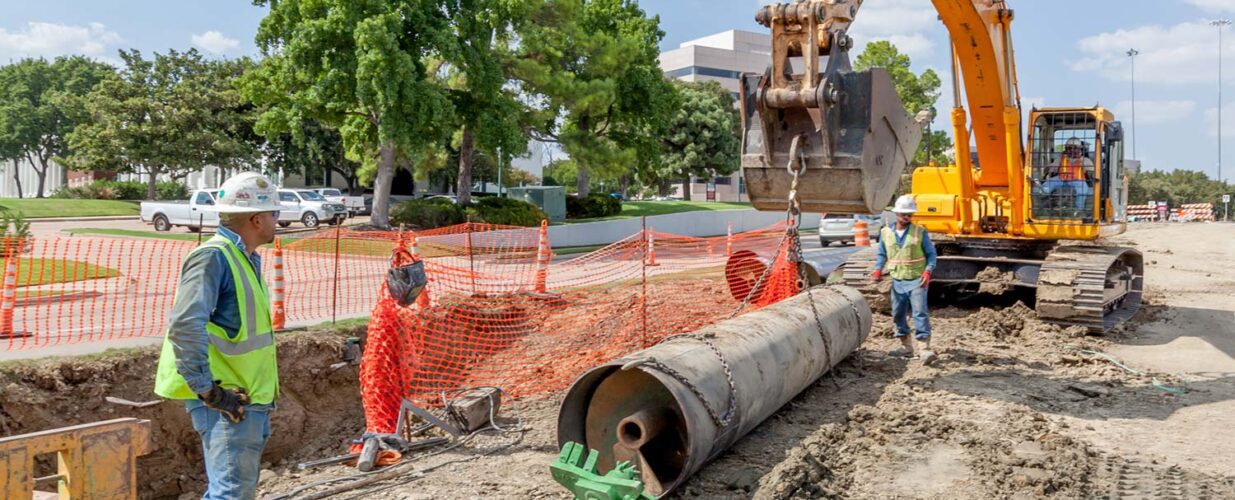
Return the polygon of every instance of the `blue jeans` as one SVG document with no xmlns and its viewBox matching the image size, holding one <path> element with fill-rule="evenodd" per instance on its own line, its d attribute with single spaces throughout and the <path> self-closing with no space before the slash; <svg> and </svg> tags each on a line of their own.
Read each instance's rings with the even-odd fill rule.
<svg viewBox="0 0 1235 500">
<path fill-rule="evenodd" d="M 927 296 L 927 287 L 922 286 L 921 278 L 913 280 L 894 280 L 891 292 L 892 315 L 896 329 L 895 338 L 901 338 L 909 334 L 908 316 L 910 316 L 911 309 L 914 326 L 915 338 L 919 340 L 925 340 L 930 338 L 931 332 L 928 313 Z"/>
<path fill-rule="evenodd" d="M 1047 179 L 1043 185 L 1043 189 L 1047 195 L 1051 195 L 1057 190 L 1065 188 L 1070 188 L 1074 194 L 1074 202 L 1076 210 L 1085 210 L 1091 207 L 1093 190 L 1085 181 L 1079 180 L 1065 181 L 1057 179 Z"/>
<path fill-rule="evenodd" d="M 263 449 L 270 434 L 269 405 L 246 405 L 245 418 L 238 424 L 233 423 L 216 410 L 207 407 L 196 401 L 189 401 L 187 405 L 194 428 L 201 438 L 208 480 L 208 489 L 203 498 L 207 500 L 251 500 L 255 498 Z"/>
</svg>

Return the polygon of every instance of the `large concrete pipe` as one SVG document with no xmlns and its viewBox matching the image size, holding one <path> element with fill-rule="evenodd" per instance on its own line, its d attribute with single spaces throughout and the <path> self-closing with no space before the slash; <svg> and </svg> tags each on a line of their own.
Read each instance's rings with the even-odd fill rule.
<svg viewBox="0 0 1235 500">
<path fill-rule="evenodd" d="M 859 347 L 871 330 L 871 312 L 863 296 L 855 288 L 822 286 L 754 312 L 703 328 L 691 335 L 676 338 L 589 370 L 573 384 L 563 402 L 558 423 L 559 446 L 573 440 L 599 452 L 599 473 L 609 472 L 619 462 L 628 461 L 636 465 L 648 492 L 659 496 L 671 492 L 706 463 L 715 458 Z"/>
</svg>

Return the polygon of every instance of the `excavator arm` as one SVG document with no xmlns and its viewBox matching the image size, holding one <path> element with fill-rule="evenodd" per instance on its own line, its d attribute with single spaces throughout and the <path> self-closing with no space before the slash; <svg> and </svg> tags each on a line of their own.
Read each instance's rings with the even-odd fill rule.
<svg viewBox="0 0 1235 500">
<path fill-rule="evenodd" d="M 889 77 L 881 68 L 856 73 L 850 67 L 848 50 L 854 45 L 847 33 L 863 0 L 799 0 L 792 3 L 764 6 L 755 19 L 772 30 L 773 59 L 766 74 L 743 77 L 743 166 L 752 203 L 761 210 L 785 209 L 793 169 L 801 168 L 798 194 L 803 212 L 868 213 L 881 211 L 888 203 L 920 142 L 924 117 L 908 117 Z M 967 208 L 976 187 L 1009 186 L 1012 203 L 1023 203 L 1022 167 L 1021 118 L 1009 26 L 1013 15 L 1002 0 L 932 0 L 952 39 L 954 72 L 963 76 L 965 96 L 973 117 L 973 134 L 982 171 L 976 174 L 969 156 L 970 131 L 958 81 L 954 85 L 956 107 L 952 115 L 957 147 L 957 163 L 965 184 L 958 200 L 967 226 L 975 224 Z M 793 58 L 801 58 L 801 72 L 793 71 Z"/>
</svg>

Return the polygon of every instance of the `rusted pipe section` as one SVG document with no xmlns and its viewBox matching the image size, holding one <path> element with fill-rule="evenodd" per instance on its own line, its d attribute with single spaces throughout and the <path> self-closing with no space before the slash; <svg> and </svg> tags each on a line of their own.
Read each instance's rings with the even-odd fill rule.
<svg viewBox="0 0 1235 500">
<path fill-rule="evenodd" d="M 564 400 L 559 414 L 558 431 L 559 445 L 573 440 L 599 452 L 599 472 L 611 471 L 617 462 L 628 461 L 637 466 L 648 491 L 661 497 L 673 491 L 709 461 L 718 456 L 859 347 L 869 333 L 872 320 L 868 304 L 857 290 L 847 287 L 818 287 L 766 308 L 704 328 L 689 336 L 674 339 L 594 368 L 575 381 Z"/>
</svg>

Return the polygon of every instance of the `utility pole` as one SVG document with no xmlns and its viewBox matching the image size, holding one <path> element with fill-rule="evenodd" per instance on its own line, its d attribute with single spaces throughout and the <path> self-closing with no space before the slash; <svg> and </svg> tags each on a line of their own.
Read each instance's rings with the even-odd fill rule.
<svg viewBox="0 0 1235 500">
<path fill-rule="evenodd" d="M 1231 20 L 1223 18 L 1211 22 L 1212 25 L 1218 28 L 1218 173 L 1217 177 L 1219 181 L 1223 181 L 1222 170 L 1222 143 L 1223 139 L 1222 134 L 1222 65 L 1222 42 L 1223 28 L 1233 23 Z"/>
<path fill-rule="evenodd" d="M 1130 57 L 1131 63 L 1131 96 L 1132 118 L 1132 140 L 1133 158 L 1135 159 L 1140 158 L 1137 156 L 1136 141 L 1136 115 L 1135 111 L 1136 107 L 1135 80 L 1135 58 L 1140 52 L 1134 48 L 1127 51 L 1127 55 Z"/>
</svg>

